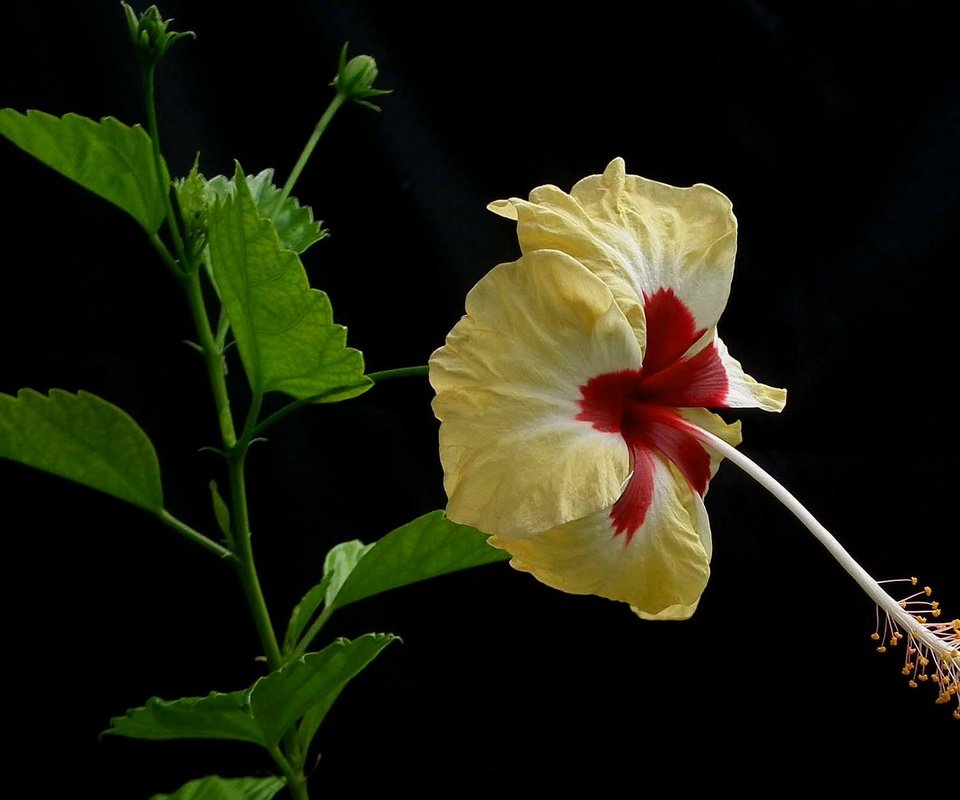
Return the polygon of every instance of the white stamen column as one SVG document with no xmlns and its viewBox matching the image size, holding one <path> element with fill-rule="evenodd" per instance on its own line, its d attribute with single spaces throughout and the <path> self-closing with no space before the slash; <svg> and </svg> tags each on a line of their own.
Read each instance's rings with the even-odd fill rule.
<svg viewBox="0 0 960 800">
<path fill-rule="evenodd" d="M 780 483 L 736 448 L 707 431 L 691 425 L 691 433 L 706 445 L 736 465 L 766 489 L 792 513 L 816 537 L 875 603 L 899 626 L 940 659 L 952 660 L 957 658 L 957 648 L 930 631 L 883 589 L 881 585 L 859 565 L 831 533 Z"/>
</svg>

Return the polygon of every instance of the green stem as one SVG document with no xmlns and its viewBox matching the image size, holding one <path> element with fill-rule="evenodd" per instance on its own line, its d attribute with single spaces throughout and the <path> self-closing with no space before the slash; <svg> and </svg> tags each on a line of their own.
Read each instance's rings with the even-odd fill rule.
<svg viewBox="0 0 960 800">
<path fill-rule="evenodd" d="M 366 374 L 373 382 L 379 383 L 385 380 L 404 377 L 425 376 L 429 374 L 429 368 L 427 365 L 399 368 Z"/>
<path fill-rule="evenodd" d="M 147 120 L 147 128 L 152 143 L 153 159 L 159 185 L 163 194 L 163 199 L 166 219 L 176 255 L 180 260 L 180 271 L 189 271 L 190 267 L 186 254 L 186 250 L 173 209 L 170 197 L 169 177 L 166 172 L 160 148 L 159 137 L 155 100 L 155 68 L 151 66 L 144 69 L 143 76 L 144 92 Z"/>
<path fill-rule="evenodd" d="M 167 511 L 163 509 L 156 514 L 160 520 L 192 541 L 196 543 L 223 559 L 236 562 L 236 557 L 231 551 L 182 522 Z"/>
<path fill-rule="evenodd" d="M 286 786 L 294 800 L 310 800 L 306 788 L 306 780 L 301 769 L 294 768 L 278 747 L 275 746 L 269 749 L 270 755 L 274 760 L 286 780 Z"/>
<path fill-rule="evenodd" d="M 198 333 L 199 344 L 202 349 L 210 383 L 214 396 L 218 421 L 224 446 L 229 450 L 235 446 L 237 441 L 223 369 L 222 355 L 216 345 L 203 296 L 200 275 L 195 271 L 185 276 L 183 281 L 194 323 Z"/>
<path fill-rule="evenodd" d="M 270 669 L 280 669 L 282 657 L 256 569 L 251 539 L 245 482 L 245 459 L 260 411 L 262 396 L 258 394 L 253 397 L 242 436 L 238 442 L 229 400 L 223 363 L 223 341 L 226 335 L 225 317 L 221 316 L 216 337 L 213 332 L 204 298 L 199 269 L 190 261 L 170 197 L 169 182 L 160 150 L 155 101 L 154 68 L 151 64 L 143 72 L 148 131 L 151 139 L 154 164 L 160 186 L 164 188 L 163 198 L 166 220 L 179 265 L 156 233 L 151 236 L 153 246 L 184 287 L 198 336 L 214 398 L 228 469 L 234 533 L 232 553 L 163 511 L 159 515 L 164 521 L 192 540 L 234 562 Z M 302 754 L 295 734 L 284 737 L 287 751 L 297 764 L 294 768 L 278 747 L 271 748 L 271 754 L 285 776 L 289 790 L 296 800 L 309 800 L 302 768 Z M 308 151 L 312 149 L 342 101 L 330 105 L 308 144 Z M 310 154 L 306 150 L 283 194 L 285 198 Z"/>
<path fill-rule="evenodd" d="M 238 574 L 262 645 L 264 649 L 268 667 L 272 671 L 278 669 L 282 663 L 280 650 L 259 580 L 254 560 L 246 497 L 244 466 L 247 449 L 247 443 L 242 443 L 228 454 L 227 461 L 230 481 L 233 510 L 233 522 Z"/>
<path fill-rule="evenodd" d="M 299 157 L 282 190 L 277 205 L 281 205 L 288 197 L 309 159 L 319 140 L 336 113 L 348 98 L 338 92 L 322 115 Z"/>
<path fill-rule="evenodd" d="M 253 427 L 260 408 L 260 395 L 253 398 L 242 441 L 238 443 L 222 366 L 222 356 L 215 343 L 203 297 L 199 271 L 193 271 L 185 277 L 184 283 L 213 393 L 223 442 L 227 454 L 237 570 L 270 670 L 278 669 L 282 662 L 279 648 L 257 573 L 252 547 L 245 484 L 245 459 Z"/>
</svg>

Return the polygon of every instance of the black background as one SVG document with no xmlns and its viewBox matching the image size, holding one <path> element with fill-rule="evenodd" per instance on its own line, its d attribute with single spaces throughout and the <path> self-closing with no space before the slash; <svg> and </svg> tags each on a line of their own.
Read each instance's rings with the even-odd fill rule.
<svg viewBox="0 0 960 800">
<path fill-rule="evenodd" d="M 381 116 L 353 106 L 339 114 L 295 191 L 334 233 L 304 256 L 313 284 L 326 290 L 372 371 L 424 362 L 462 312 L 464 294 L 492 265 L 518 256 L 514 226 L 484 211 L 485 203 L 550 182 L 565 188 L 622 154 L 631 172 L 678 185 L 705 181 L 731 196 L 740 224 L 737 272 L 721 330 L 733 354 L 759 379 L 790 390 L 783 415 L 744 412 L 744 450 L 791 487 L 877 578 L 919 575 L 935 587 L 949 615 L 960 609 L 956 511 L 955 337 L 960 103 L 957 51 L 945 2 L 852 2 L 782 5 L 741 0 L 632 4 L 630 15 L 601 3 L 566 12 L 544 5 L 275 2 L 245 14 L 233 3 L 168 0 L 161 9 L 199 39 L 175 47 L 161 70 L 159 98 L 163 143 L 172 172 L 185 173 L 198 149 L 205 174 L 273 167 L 284 177 L 326 102 L 340 44 L 376 56 L 387 96 Z M 896 656 L 873 653 L 871 604 L 810 536 L 758 487 L 727 464 L 707 497 L 716 547 L 711 580 L 694 620 L 677 624 L 644 624 L 618 603 L 557 593 L 502 565 L 455 575 L 359 604 L 332 619 L 330 636 L 385 629 L 404 636 L 344 692 L 321 732 L 314 792 L 403 787 L 455 795 L 491 786 L 551 787 L 588 779 L 599 796 L 624 782 L 639 792 L 661 782 L 677 793 L 701 784 L 756 789 L 770 780 L 820 783 L 826 774 L 870 788 L 917 777 L 916 762 L 956 752 L 958 725 L 927 688 L 908 690 Z M 29 797 L 67 797 L 72 786 L 101 798 L 144 798 L 204 773 L 259 774 L 271 765 L 253 746 L 204 742 L 154 743 L 97 737 L 110 717 L 155 695 L 169 698 L 244 687 L 258 675 L 256 638 L 232 573 L 139 510 L 6 461 L 0 465 L 3 506 L 3 618 L 8 771 L 38 776 Z M 213 528 L 205 482 L 222 474 L 217 457 L 197 450 L 217 440 L 200 358 L 180 342 L 193 335 L 183 299 L 131 220 L 2 143 L 4 190 L 0 389 L 86 388 L 118 404 L 140 422 L 159 450 L 168 508 L 204 531 Z M 253 523 L 262 576 L 277 622 L 319 574 L 325 549 L 344 538 L 371 539 L 445 502 L 425 379 L 385 383 L 353 403 L 309 409 L 278 427 L 251 458 Z M 138 82 L 118 3 L 109 2 L 10 3 L 2 33 L 0 105 L 142 120 Z"/>
</svg>

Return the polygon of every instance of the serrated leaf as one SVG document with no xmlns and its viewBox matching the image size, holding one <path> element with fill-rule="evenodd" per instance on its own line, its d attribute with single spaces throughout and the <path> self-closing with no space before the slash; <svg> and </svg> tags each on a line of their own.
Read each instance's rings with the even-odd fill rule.
<svg viewBox="0 0 960 800">
<path fill-rule="evenodd" d="M 160 183 L 154 167 L 151 138 L 140 125 L 128 126 L 111 117 L 105 117 L 100 122 L 72 113 L 59 118 L 43 112 L 32 110 L 24 114 L 8 108 L 0 110 L 0 133 L 16 145 L 58 172 L 130 214 L 151 234 L 157 231 L 164 218 L 164 195 L 170 188 L 164 165 L 164 182 Z"/>
<path fill-rule="evenodd" d="M 363 360 L 360 352 L 345 346 L 346 329 L 333 323 L 331 305 L 325 293 L 310 288 L 298 255 L 281 247 L 274 225 L 259 214 L 239 165 L 235 175 L 236 191 L 210 210 L 208 240 L 214 276 L 250 385 L 255 393 L 282 392 L 298 399 L 332 402 L 360 395 L 373 384 L 363 373 Z"/>
<path fill-rule="evenodd" d="M 164 508 L 159 465 L 154 447 L 147 436 L 132 418 L 119 408 L 92 394 L 80 391 L 77 395 L 53 388 L 47 396 L 25 388 L 15 397 L 0 393 L 0 457 L 7 458 L 80 483 L 157 513 Z"/>
<path fill-rule="evenodd" d="M 295 197 L 289 196 L 281 202 L 281 191 L 273 182 L 273 168 L 262 171 L 248 180 L 248 186 L 262 215 L 272 220 L 277 230 L 282 247 L 301 253 L 305 252 L 310 246 L 328 235 L 321 220 L 314 220 L 312 209 L 308 206 L 302 206 Z"/>
<path fill-rule="evenodd" d="M 209 776 L 187 783 L 172 794 L 156 794 L 150 800 L 270 800 L 285 786 L 285 781 L 279 777 L 259 778 L 237 778 L 229 779 L 216 776 Z"/>
<path fill-rule="evenodd" d="M 213 693 L 203 698 L 184 698 L 172 701 L 151 698 L 145 706 L 129 710 L 125 716 L 114 718 L 106 733 L 141 739 L 158 740 L 189 738 L 209 738 L 248 741 L 269 748 L 275 746 L 289 729 L 315 707 L 320 707 L 326 712 L 347 683 L 374 659 L 395 637 L 389 634 L 366 634 L 354 640 L 339 639 L 321 651 L 304 655 L 283 668 L 260 679 L 249 689 L 228 693 Z"/>
<path fill-rule="evenodd" d="M 281 202 L 281 191 L 273 182 L 274 170 L 270 167 L 253 176 L 247 175 L 246 180 L 248 188 L 261 216 L 274 222 L 282 248 L 302 253 L 316 242 L 326 237 L 328 233 L 323 227 L 322 221 L 314 220 L 312 209 L 308 206 L 302 206 L 295 197 L 289 196 Z M 208 200 L 212 202 L 222 201 L 235 192 L 236 182 L 221 175 L 207 180 L 205 190 Z"/>
<path fill-rule="evenodd" d="M 227 693 L 211 693 L 205 697 L 183 698 L 171 701 L 165 701 L 159 698 L 150 698 L 143 707 L 128 710 L 125 716 L 111 719 L 111 727 L 106 733 L 147 740 L 166 740 L 187 738 L 198 739 L 220 739 L 246 741 L 264 745 L 263 733 L 252 714 L 250 706 L 250 689 Z"/>
<path fill-rule="evenodd" d="M 354 641 L 358 642 L 369 637 L 379 637 L 366 642 L 362 649 L 358 648 L 349 653 L 343 653 L 335 663 L 331 658 L 331 668 L 336 668 L 341 676 L 339 685 L 324 693 L 322 697 L 303 715 L 297 730 L 297 734 L 302 750 L 306 752 L 330 708 L 349 681 L 362 670 L 389 644 L 398 638 L 391 635 L 380 635 L 368 634 Z M 304 659 L 329 651 L 330 647 L 316 654 L 308 654 Z"/>
<path fill-rule="evenodd" d="M 366 634 L 354 640 L 339 639 L 319 652 L 309 653 L 292 662 L 281 670 L 263 678 L 254 688 L 251 699 L 254 714 L 262 728 L 267 742 L 275 745 L 291 727 L 315 707 L 320 707 L 326 712 L 349 681 L 365 668 L 388 645 L 398 637 L 388 634 Z"/>
<path fill-rule="evenodd" d="M 507 560 L 510 554 L 486 544 L 488 537 L 473 528 L 450 521 L 442 511 L 434 511 L 418 518 L 386 535 L 367 550 L 341 582 L 339 590 L 328 600 L 328 604 L 338 608 L 376 594 L 392 589 L 442 575 L 486 564 Z"/>
</svg>

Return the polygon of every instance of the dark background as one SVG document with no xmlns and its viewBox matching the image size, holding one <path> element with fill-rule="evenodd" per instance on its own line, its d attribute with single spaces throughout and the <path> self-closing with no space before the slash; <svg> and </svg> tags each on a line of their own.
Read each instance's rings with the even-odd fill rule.
<svg viewBox="0 0 960 800">
<path fill-rule="evenodd" d="M 757 378 L 791 392 L 783 415 L 743 412 L 745 450 L 796 492 L 877 578 L 917 575 L 935 587 L 948 615 L 960 612 L 956 511 L 955 342 L 960 100 L 956 43 L 944 2 L 849 2 L 785 5 L 740 0 L 633 4 L 631 17 L 603 3 L 582 6 L 576 15 L 533 4 L 458 4 L 441 11 L 410 3 L 273 2 L 247 15 L 234 3 L 167 0 L 161 9 L 199 39 L 175 47 L 161 70 L 159 97 L 163 144 L 172 172 L 185 173 L 198 149 L 205 174 L 274 167 L 285 176 L 326 102 L 340 44 L 376 56 L 388 96 L 380 116 L 355 106 L 340 112 L 295 191 L 334 233 L 304 256 L 313 284 L 326 290 L 372 371 L 424 362 L 462 312 L 464 294 L 492 265 L 518 256 L 514 226 L 484 211 L 485 203 L 550 182 L 565 188 L 622 154 L 631 172 L 678 185 L 707 182 L 731 196 L 741 226 L 736 278 L 721 330 L 731 350 Z M 645 624 L 618 603 L 557 593 L 501 564 L 401 590 L 336 614 L 330 636 L 381 630 L 403 635 L 344 694 L 321 731 L 314 792 L 405 787 L 455 796 L 489 787 L 551 787 L 589 779 L 599 797 L 624 782 L 639 792 L 662 780 L 677 793 L 701 783 L 752 790 L 776 781 L 821 783 L 826 773 L 868 787 L 917 778 L 917 760 L 951 758 L 960 729 L 929 686 L 908 690 L 898 656 L 872 652 L 872 605 L 811 537 L 757 486 L 727 464 L 707 498 L 716 546 L 711 580 L 694 620 L 676 624 Z M 231 571 L 138 510 L 71 484 L 2 462 L 5 713 L 9 770 L 39 777 L 33 797 L 65 797 L 72 786 L 100 798 L 144 798 L 206 773 L 256 774 L 271 766 L 255 747 L 207 742 L 152 743 L 97 737 L 111 717 L 155 694 L 165 698 L 246 687 L 258 674 L 256 638 Z M 84 388 L 115 402 L 137 419 L 160 451 L 168 508 L 200 529 L 213 529 L 205 483 L 222 472 L 217 457 L 197 450 L 217 441 L 201 360 L 180 341 L 193 335 L 183 299 L 132 220 L 0 142 L 6 201 L 0 305 L 0 390 Z M 250 459 L 253 525 L 265 589 L 277 622 L 320 574 L 324 551 L 345 538 L 369 540 L 445 502 L 425 379 L 383 384 L 353 403 L 309 409 L 278 427 Z M 9 3 L 0 50 L 0 105 L 142 121 L 137 77 L 118 3 Z"/>
</svg>

